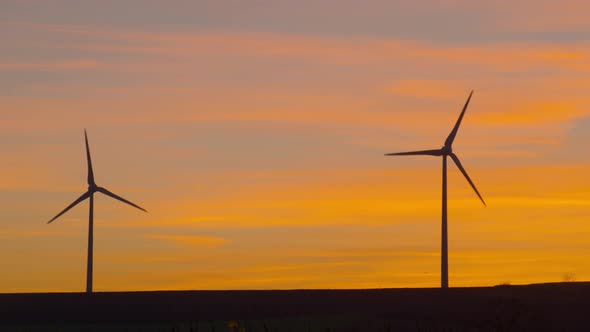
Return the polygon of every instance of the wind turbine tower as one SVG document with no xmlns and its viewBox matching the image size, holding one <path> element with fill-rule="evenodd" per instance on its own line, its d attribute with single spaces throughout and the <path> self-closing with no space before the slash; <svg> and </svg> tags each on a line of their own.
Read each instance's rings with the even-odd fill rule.
<svg viewBox="0 0 590 332">
<path fill-rule="evenodd" d="M 48 222 L 48 224 L 51 223 L 75 206 L 87 199 L 89 199 L 89 219 L 88 242 L 87 271 L 87 282 L 86 293 L 92 293 L 93 279 L 93 234 L 94 200 L 94 194 L 98 192 L 127 204 L 131 206 L 146 212 L 146 210 L 131 202 L 117 195 L 102 187 L 99 187 L 95 182 L 87 134 L 85 129 L 85 140 L 87 161 L 88 173 L 87 179 L 88 185 L 88 190 L 72 203 Z"/>
<path fill-rule="evenodd" d="M 441 288 L 448 288 L 449 284 L 448 279 L 448 251 L 447 212 L 447 158 L 450 157 L 469 183 L 483 204 L 487 205 L 466 171 L 462 165 L 458 157 L 453 151 L 452 146 L 473 93 L 472 90 L 457 121 L 453 129 L 447 138 L 443 147 L 439 149 L 396 153 L 385 154 L 388 156 L 397 156 L 420 155 L 442 157 L 442 218 L 441 241 Z"/>
</svg>

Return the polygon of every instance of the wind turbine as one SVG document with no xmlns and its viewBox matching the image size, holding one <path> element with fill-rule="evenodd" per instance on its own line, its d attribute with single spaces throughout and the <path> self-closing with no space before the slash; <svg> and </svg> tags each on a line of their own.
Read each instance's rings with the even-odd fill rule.
<svg viewBox="0 0 590 332">
<path fill-rule="evenodd" d="M 148 212 L 146 210 L 131 202 L 117 195 L 102 187 L 97 186 L 95 182 L 87 134 L 84 130 L 85 138 L 86 152 L 87 158 L 88 174 L 87 178 L 88 184 L 88 190 L 47 223 L 49 224 L 64 214 L 72 208 L 83 201 L 89 198 L 89 220 L 88 243 L 87 270 L 87 284 L 86 293 L 92 293 L 93 260 L 93 228 L 94 194 L 98 192 L 132 206 L 145 212 Z"/>
<path fill-rule="evenodd" d="M 461 163 L 457 155 L 453 152 L 452 145 L 456 136 L 467 108 L 473 93 L 472 90 L 457 121 L 453 129 L 445 141 L 444 146 L 440 149 L 385 154 L 388 156 L 396 156 L 419 155 L 434 156 L 438 157 L 442 156 L 442 230 L 441 249 L 441 288 L 448 288 L 448 245 L 447 222 L 447 157 L 450 157 L 462 173 L 473 189 L 485 207 L 487 205 Z"/>
</svg>

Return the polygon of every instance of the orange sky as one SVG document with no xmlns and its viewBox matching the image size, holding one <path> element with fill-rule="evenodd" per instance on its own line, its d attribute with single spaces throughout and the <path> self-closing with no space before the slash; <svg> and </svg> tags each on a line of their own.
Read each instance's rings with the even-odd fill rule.
<svg viewBox="0 0 590 332">
<path fill-rule="evenodd" d="M 95 290 L 353 288 L 376 287 L 438 287 L 440 280 L 440 159 L 424 157 L 386 158 L 383 153 L 441 147 L 453 125 L 470 90 L 476 90 L 454 147 L 489 206 L 485 209 L 454 166 L 449 171 L 450 286 L 489 285 L 560 281 L 570 272 L 579 280 L 590 280 L 590 158 L 585 150 L 590 141 L 590 53 L 587 1 L 497 1 L 486 3 L 459 0 L 437 1 L 167 1 L 111 0 L 92 3 L 60 0 L 7 0 L 0 5 L 0 151 L 3 157 L 0 166 L 0 292 L 83 291 L 86 269 L 87 203 L 77 207 L 51 226 L 44 223 L 86 190 L 83 128 L 88 129 L 97 183 L 149 209 L 147 215 L 100 196 L 95 201 Z"/>
</svg>

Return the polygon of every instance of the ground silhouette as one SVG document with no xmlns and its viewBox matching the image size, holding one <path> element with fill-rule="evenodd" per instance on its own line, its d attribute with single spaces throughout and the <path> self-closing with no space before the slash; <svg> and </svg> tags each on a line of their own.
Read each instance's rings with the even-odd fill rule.
<svg viewBox="0 0 590 332">
<path fill-rule="evenodd" d="M 177 326 L 179 331 L 231 331 L 242 325 L 244 331 L 325 331 L 332 329 L 339 331 L 560 331 L 586 331 L 590 323 L 590 283 L 580 282 L 515 286 L 506 285 L 482 288 L 331 290 L 255 291 L 192 291 L 73 293 L 19 294 L 0 294 L 0 330 L 23 328 L 30 331 L 53 330 L 57 327 L 66 332 L 69 325 L 74 331 L 81 326 L 90 327 L 110 326 L 111 331 L 117 326 L 126 328 L 120 330 L 149 330 L 149 326 L 157 326 L 168 332 Z"/>
</svg>

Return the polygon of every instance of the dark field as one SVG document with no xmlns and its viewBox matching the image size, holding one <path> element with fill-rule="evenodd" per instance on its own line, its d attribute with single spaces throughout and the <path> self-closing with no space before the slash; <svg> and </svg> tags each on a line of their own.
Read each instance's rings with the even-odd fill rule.
<svg viewBox="0 0 590 332">
<path fill-rule="evenodd" d="M 265 291 L 187 291 L 95 293 L 90 296 L 78 293 L 27 294 L 0 294 L 0 331 L 189 331 L 260 331 L 264 332 L 285 331 L 532 331 L 590 331 L 590 283 L 557 283 L 522 286 L 503 286 L 480 288 L 422 289 L 322 290 Z"/>
</svg>

